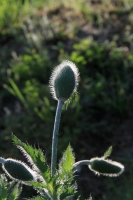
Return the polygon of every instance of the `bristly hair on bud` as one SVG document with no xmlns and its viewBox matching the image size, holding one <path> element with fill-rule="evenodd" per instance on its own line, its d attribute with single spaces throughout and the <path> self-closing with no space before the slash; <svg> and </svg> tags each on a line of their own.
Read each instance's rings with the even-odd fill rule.
<svg viewBox="0 0 133 200">
<path fill-rule="evenodd" d="M 63 101 L 64 102 L 68 100 L 73 93 L 74 92 L 76 92 L 79 80 L 79 72 L 76 66 L 73 62 L 66 60 L 65 60 L 53 70 L 52 74 L 49 81 L 49 85 L 51 92 L 52 95 L 54 99 Z"/>
<path fill-rule="evenodd" d="M 12 179 L 26 184 L 27 181 L 32 181 L 32 180 L 36 181 L 37 177 L 37 174 L 24 163 L 20 161 L 10 158 L 6 159 L 5 160 L 2 164 L 2 167 L 6 174 Z"/>
<path fill-rule="evenodd" d="M 90 161 L 90 162 L 89 166 L 90 170 L 94 171 L 95 173 L 99 175 L 103 175 L 113 177 L 119 176 L 124 170 L 124 166 L 120 163 L 110 160 L 102 158 L 101 158 L 95 157 L 97 158 L 92 158 Z"/>
</svg>

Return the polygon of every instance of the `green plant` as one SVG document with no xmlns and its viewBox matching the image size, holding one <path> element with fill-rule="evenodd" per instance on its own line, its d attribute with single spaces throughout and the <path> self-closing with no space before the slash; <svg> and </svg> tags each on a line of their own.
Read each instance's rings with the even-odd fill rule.
<svg viewBox="0 0 133 200">
<path fill-rule="evenodd" d="M 37 9 L 41 7 L 44 2 L 43 0 L 35 1 L 28 1 L 22 0 L 18 1 L 12 0 L 1 0 L 0 15 L 0 28 L 1 32 L 5 34 L 7 32 L 9 33 L 13 31 L 14 30 L 15 32 L 15 27 L 18 27 L 22 22 L 26 16 L 32 14 L 34 12 L 35 8 Z M 23 19 L 22 14 L 25 15 Z M 44 0 L 46 1 L 48 0 Z M 32 6 L 32 10 L 31 8 Z"/>
<path fill-rule="evenodd" d="M 132 94 L 130 90 L 132 87 L 132 82 L 130 81 L 132 74 L 131 70 L 132 66 L 132 52 L 126 53 L 124 47 L 119 48 L 117 43 L 115 39 L 111 41 L 105 41 L 101 43 L 95 41 L 91 38 L 88 39 L 85 39 L 73 45 L 73 50 L 69 58 L 77 65 L 82 74 L 84 74 L 84 79 L 82 80 L 83 88 L 81 92 L 85 93 L 85 101 L 88 102 L 89 112 L 92 107 L 95 107 L 103 111 L 108 115 L 108 113 L 113 115 L 116 114 L 122 116 L 132 108 Z M 127 76 L 124 76 L 126 72 Z M 116 37 L 117 39 L 117 34 Z"/>
<path fill-rule="evenodd" d="M 124 170 L 124 166 L 122 164 L 106 159 L 111 155 L 112 148 L 110 147 L 101 158 L 96 157 L 89 160 L 82 160 L 75 163 L 75 157 L 72 149 L 69 144 L 61 159 L 57 169 L 57 160 L 58 140 L 59 126 L 61 117 L 61 113 L 63 105 L 68 103 L 74 95 L 76 93 L 79 79 L 79 73 L 77 68 L 74 63 L 69 61 L 65 61 L 58 65 L 54 70 L 51 76 L 49 84 L 52 95 L 58 102 L 53 132 L 52 145 L 51 166 L 51 170 L 48 165 L 41 149 L 34 148 L 28 144 L 22 142 L 14 135 L 12 135 L 12 139 L 14 143 L 21 151 L 25 156 L 30 165 L 30 167 L 25 164 L 24 162 L 10 158 L 0 158 L 0 163 L 2 163 L 2 167 L 6 175 L 13 180 L 13 187 L 10 188 L 10 192 L 12 196 L 8 198 L 7 192 L 4 197 L 2 192 L 0 194 L 3 199 L 6 198 L 10 200 L 18 199 L 17 198 L 21 189 L 18 187 L 22 184 L 33 186 L 38 192 L 38 196 L 32 198 L 32 200 L 46 199 L 53 200 L 75 199 L 79 199 L 81 198 L 77 191 L 77 186 L 75 182 L 75 173 L 81 165 L 87 165 L 89 169 L 96 173 L 96 174 L 110 176 L 117 176 L 121 174 Z M 0 191 L 4 191 L 3 186 L 2 186 Z M 6 190 L 9 190 L 8 185 Z M 16 194 L 13 196 L 14 192 Z"/>
<path fill-rule="evenodd" d="M 47 91 L 47 87 L 45 87 L 45 82 L 46 84 L 49 69 L 51 65 L 50 60 L 46 57 L 45 53 L 39 54 L 32 52 L 29 53 L 19 57 L 18 61 L 14 60 L 13 64 L 12 62 L 12 67 L 11 71 L 12 73 L 12 77 L 8 78 L 8 84 L 3 85 L 6 90 L 11 94 L 18 98 L 22 104 L 27 112 L 33 113 L 34 112 L 41 120 L 46 121 L 51 117 L 51 113 L 49 112 L 48 112 L 50 105 L 49 101 L 47 97 L 43 97 L 46 95 Z"/>
<path fill-rule="evenodd" d="M 13 181 L 8 182 L 7 177 L 4 175 L 0 175 L 0 198 L 3 200 L 16 200 L 19 196 L 21 192 L 22 188 L 22 185 L 17 182 Z"/>
</svg>

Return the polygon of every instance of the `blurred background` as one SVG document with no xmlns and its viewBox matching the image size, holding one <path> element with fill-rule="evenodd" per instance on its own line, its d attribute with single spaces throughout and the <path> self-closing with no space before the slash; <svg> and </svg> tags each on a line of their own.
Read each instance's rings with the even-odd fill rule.
<svg viewBox="0 0 133 200">
<path fill-rule="evenodd" d="M 80 72 L 80 83 L 78 89 L 78 95 L 75 100 L 69 105 L 67 109 L 63 108 L 59 137 L 58 159 L 70 143 L 72 145 L 77 161 L 84 159 L 89 159 L 96 156 L 101 157 L 108 148 L 113 145 L 113 152 L 110 159 L 118 161 L 125 165 L 125 172 L 118 178 L 99 177 L 92 173 L 85 167 L 82 168 L 77 179 L 79 189 L 84 199 L 88 199 L 91 193 L 94 200 L 133 200 L 133 163 L 132 159 L 133 151 L 133 4 L 132 0 L 69 0 L 65 1 L 61 0 L 0 0 L 0 107 L 0 156 L 7 158 L 11 157 L 24 160 L 23 155 L 16 149 L 11 140 L 11 134 L 12 132 L 21 140 L 34 146 L 42 148 L 47 157 L 48 164 L 50 163 L 52 135 L 54 118 L 57 102 L 52 99 L 48 86 L 49 78 L 53 68 L 66 59 L 73 61 L 77 66 Z M 36 194 L 30 187 L 28 189 L 24 188 L 22 198 Z"/>
</svg>

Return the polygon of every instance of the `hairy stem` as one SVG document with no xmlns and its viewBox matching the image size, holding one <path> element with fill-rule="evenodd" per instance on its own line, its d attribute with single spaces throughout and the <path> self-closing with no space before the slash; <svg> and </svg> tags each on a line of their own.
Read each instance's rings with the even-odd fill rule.
<svg viewBox="0 0 133 200">
<path fill-rule="evenodd" d="M 53 135 L 52 142 L 52 149 L 51 164 L 51 176 L 54 176 L 56 172 L 57 158 L 57 152 L 58 138 L 58 134 L 60 121 L 61 115 L 62 107 L 64 103 L 63 101 L 59 100 L 58 99 L 58 103 L 56 113 L 54 125 Z"/>
<path fill-rule="evenodd" d="M 88 160 L 83 160 L 76 162 L 73 166 L 73 168 L 80 167 L 78 166 L 85 165 L 89 165 L 90 163 L 90 161 Z"/>
<path fill-rule="evenodd" d="M 5 161 L 5 159 L 1 157 L 0 158 L 0 163 L 4 163 Z"/>
</svg>

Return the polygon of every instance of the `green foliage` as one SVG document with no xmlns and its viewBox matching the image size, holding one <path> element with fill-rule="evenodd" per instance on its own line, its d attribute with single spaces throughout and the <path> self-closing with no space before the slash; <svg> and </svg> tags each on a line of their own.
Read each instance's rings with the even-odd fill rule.
<svg viewBox="0 0 133 200">
<path fill-rule="evenodd" d="M 46 195 L 47 199 L 59 199 L 57 198 L 63 199 L 72 196 L 76 193 L 76 187 L 74 182 L 72 185 L 73 177 L 73 165 L 75 161 L 74 160 L 74 156 L 71 149 L 70 145 L 69 145 L 62 158 L 59 165 L 59 171 L 57 171 L 55 176 L 51 177 L 50 169 L 46 162 L 46 160 L 41 150 L 40 149 L 36 149 L 27 144 L 21 142 L 16 136 L 12 135 L 12 140 L 13 138 L 14 143 L 22 152 L 25 156 L 32 167 L 38 174 L 38 178 L 39 182 L 37 182 L 31 181 L 30 184 L 39 191 L 43 199 Z"/>
<path fill-rule="evenodd" d="M 36 53 L 33 49 L 33 51 L 27 52 L 27 54 L 22 55 L 17 59 L 13 61 L 12 62 L 12 69 L 13 77 L 15 81 L 20 81 L 21 85 L 22 85 L 28 80 L 37 80 L 42 83 L 46 83 L 46 80 L 47 82 L 49 75 L 48 77 L 47 71 L 49 71 L 51 66 L 51 63 L 47 55 L 46 51 L 43 50 L 41 53 L 41 54 Z M 49 74 L 50 76 L 50 71 Z"/>
<path fill-rule="evenodd" d="M 108 112 L 114 114 L 116 113 L 123 114 L 129 110 L 132 106 L 131 99 L 132 94 L 133 93 L 129 92 L 131 87 L 132 87 L 132 83 L 128 81 L 129 76 L 132 65 L 130 59 L 132 52 L 129 57 L 129 55 L 125 54 L 124 49 L 119 49 L 115 41 L 110 42 L 106 41 L 102 43 L 99 43 L 91 38 L 82 40 L 76 44 L 73 45 L 73 51 L 70 56 L 71 60 L 76 63 L 81 73 L 84 74 L 84 79 L 83 81 L 84 89 L 86 92 L 86 98 L 91 106 L 94 105 L 99 109 L 103 111 Z M 127 75 L 128 73 L 128 77 L 124 76 L 126 72 Z M 124 62 L 126 58 L 126 63 Z"/>
<path fill-rule="evenodd" d="M 10 182 L 8 182 L 6 177 L 4 176 L 6 175 L 0 175 L 0 199 L 2 200 L 6 200 L 4 199 L 9 200 L 16 200 L 19 196 L 22 190 L 22 188 L 20 184 L 14 181 Z"/>
<path fill-rule="evenodd" d="M 46 162 L 46 160 L 41 149 L 36 149 L 27 144 L 23 143 L 19 140 L 18 139 L 16 136 L 12 135 L 12 139 L 13 139 L 15 145 L 23 152 L 25 156 L 28 160 L 29 164 L 30 163 L 34 170 L 35 170 L 42 175 L 42 176 L 46 182 L 48 182 L 50 178 L 50 173 L 49 168 Z"/>
<path fill-rule="evenodd" d="M 12 77 L 14 78 L 8 78 L 8 84 L 4 84 L 4 88 L 7 90 L 13 95 L 18 98 L 25 108 L 27 112 L 31 113 L 35 112 L 33 113 L 38 116 L 41 120 L 45 121 L 49 121 L 52 117 L 52 113 L 48 111 L 50 110 L 50 102 L 46 95 L 47 93 L 49 96 L 47 87 L 45 85 L 46 82 L 48 82 L 48 75 L 47 71 L 49 70 L 51 64 L 45 53 L 41 55 L 31 52 L 31 54 L 22 56 L 19 61 L 14 61 L 12 69 Z M 18 87 L 18 83 L 20 83 L 19 85 Z"/>
<path fill-rule="evenodd" d="M 14 79 L 9 78 L 9 82 L 11 85 L 11 87 L 10 87 L 7 85 L 4 86 L 11 94 L 18 97 L 25 107 L 26 108 L 28 109 L 29 107 L 24 97 L 17 86 L 13 80 Z"/>
<path fill-rule="evenodd" d="M 47 75 L 46 71 L 47 71 L 50 65 L 50 63 L 46 56 L 32 53 L 31 55 L 25 55 L 21 58 L 19 62 L 17 60 L 16 62 L 12 68 L 12 71 L 14 80 L 10 78 L 9 81 L 11 88 L 9 85 L 5 85 L 5 87 L 10 93 L 14 95 L 20 100 L 27 110 L 34 110 L 34 111 L 40 118 L 44 120 L 45 117 L 46 107 L 43 106 L 41 98 L 45 96 L 46 92 L 46 91 L 45 87 L 40 83 L 44 83 L 48 80 Z M 16 86 L 19 81 L 21 83 L 20 87 Z M 43 110 L 40 114 L 39 110 Z M 44 99 L 49 103 L 48 100 Z M 22 88 L 22 90 L 19 89 Z M 44 112 L 44 117 L 43 115 Z"/>
<path fill-rule="evenodd" d="M 12 181 L 12 183 L 8 190 L 7 199 L 5 200 L 15 200 L 19 197 L 22 190 L 22 186 L 18 183 L 14 181 L 13 183 Z"/>
<path fill-rule="evenodd" d="M 32 1 L 32 2 L 28 0 L 29 1 L 22 0 L 18 1 L 12 0 L 1 0 L 0 15 L 0 29 L 4 34 L 9 31 L 11 32 L 13 29 L 15 30 L 13 26 L 20 26 L 20 25 L 24 19 L 21 18 L 22 14 L 27 16 L 28 15 L 30 10 L 30 14 L 33 12 L 35 7 L 38 8 L 41 6 L 44 1 L 40 0 L 38 2 L 34 1 Z M 32 7 L 32 11 L 31 10 L 31 6 Z"/>
<path fill-rule="evenodd" d="M 47 199 L 54 199 L 52 200 L 59 199 L 73 199 L 77 192 L 77 187 L 74 180 L 74 176 L 73 172 L 74 166 L 78 167 L 80 165 L 84 164 L 88 165 L 88 162 L 91 170 L 99 174 L 115 176 L 118 175 L 123 172 L 124 168 L 121 164 L 113 161 L 107 160 L 102 159 L 104 158 L 94 158 L 89 161 L 80 161 L 76 163 L 75 162 L 75 157 L 73 153 L 73 151 L 70 145 L 68 146 L 61 159 L 59 163 L 59 168 L 54 176 L 51 176 L 50 169 L 46 162 L 46 160 L 44 156 L 42 151 L 39 149 L 34 148 L 27 144 L 23 143 L 14 135 L 12 135 L 12 138 L 15 145 L 20 149 L 27 159 L 31 166 L 34 174 L 35 172 L 36 174 L 37 180 L 35 181 L 29 181 L 28 184 L 32 186 L 40 193 L 40 196 L 31 199 L 40 199 L 38 198 Z M 22 180 L 20 177 L 17 177 L 16 182 L 12 182 L 7 188 L 8 189 L 8 193 L 5 189 L 5 185 L 7 184 L 4 181 L 6 180 L 1 177 L 0 182 L 1 180 L 1 196 L 3 197 L 7 197 L 8 200 L 14 200 L 20 195 L 21 191 L 20 185 L 19 185 Z M 10 170 L 5 166 L 6 169 L 9 174 L 11 174 L 10 178 L 12 179 L 16 178 L 18 169 L 16 169 L 20 167 L 19 172 L 23 170 L 22 174 L 26 176 L 25 171 L 24 173 L 23 168 L 24 164 L 19 162 L 19 165 L 15 165 L 14 169 Z M 111 153 L 111 149 L 110 147 L 106 153 L 106 158 Z M 26 184 L 25 180 L 21 183 Z M 11 161 L 15 163 L 12 158 Z M 76 198 L 80 199 L 80 197 Z M 3 163 L 6 163 L 6 159 L 5 162 Z M 9 160 L 8 158 L 7 161 Z M 4 184 L 4 189 L 3 187 Z"/>
<path fill-rule="evenodd" d="M 7 180 L 5 176 L 3 175 L 1 175 L 0 178 L 0 196 L 2 200 L 4 200 L 7 194 L 7 190 L 6 186 Z"/>
<path fill-rule="evenodd" d="M 112 147 L 113 146 L 109 147 L 107 151 L 104 153 L 103 158 L 106 159 L 111 155 L 112 151 Z"/>
<path fill-rule="evenodd" d="M 1 0 L 0 15 L 0 30 L 9 28 L 10 27 L 11 29 L 11 24 L 12 24 L 17 21 L 18 16 L 21 9 L 21 1 L 19 2 L 15 2 L 14 0 L 14 2 L 9 0 L 3 1 L 5 0 Z"/>
<path fill-rule="evenodd" d="M 63 177 L 70 174 L 71 176 L 72 174 L 71 175 L 73 167 L 73 166 L 75 162 L 75 158 L 73 153 L 72 150 L 71 146 L 69 145 L 64 153 L 62 158 L 59 163 L 59 168 L 60 178 L 61 176 L 63 180 Z"/>
</svg>

